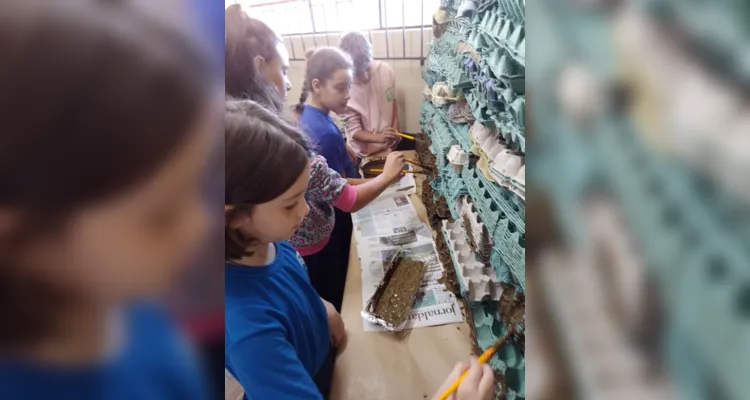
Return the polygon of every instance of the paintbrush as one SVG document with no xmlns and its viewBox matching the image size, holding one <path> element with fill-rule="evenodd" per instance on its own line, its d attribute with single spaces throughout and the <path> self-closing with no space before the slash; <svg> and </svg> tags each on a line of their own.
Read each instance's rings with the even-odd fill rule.
<svg viewBox="0 0 750 400">
<path fill-rule="evenodd" d="M 403 138 L 413 141 L 417 139 L 413 136 L 398 132 L 396 132 L 396 136 L 397 135 Z"/>
<path fill-rule="evenodd" d="M 406 139 L 418 142 L 424 142 L 424 139 L 414 135 L 410 135 L 399 132 L 396 132 L 396 135 Z"/>
<path fill-rule="evenodd" d="M 422 174 L 426 174 L 426 172 L 425 171 L 407 170 L 406 169 L 401 172 L 405 173 Z M 372 172 L 381 173 L 385 171 L 382 169 L 370 169 L 367 171 Z"/>
<path fill-rule="evenodd" d="M 488 362 L 491 357 L 495 354 L 496 350 L 504 344 L 515 330 L 512 327 L 507 333 L 494 344 L 487 349 L 478 359 L 478 363 L 481 364 Z M 468 373 L 468 369 L 463 372 L 457 380 L 447 389 L 443 393 L 437 400 L 445 400 L 452 394 L 457 390 L 461 383 Z"/>
<path fill-rule="evenodd" d="M 420 167 L 425 170 L 432 171 L 433 169 L 433 168 L 421 164 L 415 161 L 408 159 L 405 160 L 405 161 L 413 165 Z"/>
</svg>

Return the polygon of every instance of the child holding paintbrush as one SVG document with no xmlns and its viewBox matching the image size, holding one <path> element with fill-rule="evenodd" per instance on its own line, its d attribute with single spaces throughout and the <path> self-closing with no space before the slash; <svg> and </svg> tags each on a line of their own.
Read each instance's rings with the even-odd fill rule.
<svg viewBox="0 0 750 400">
<path fill-rule="evenodd" d="M 351 97 L 345 110 L 340 114 L 345 122 L 347 136 L 349 145 L 358 156 L 365 157 L 388 151 L 399 150 L 414 150 L 414 142 L 410 140 L 403 140 L 399 133 L 399 119 L 398 110 L 395 94 L 395 72 L 387 63 L 373 60 L 372 46 L 366 37 L 360 32 L 351 32 L 342 37 L 339 47 L 352 58 L 354 67 L 354 77 L 351 89 Z"/>
</svg>

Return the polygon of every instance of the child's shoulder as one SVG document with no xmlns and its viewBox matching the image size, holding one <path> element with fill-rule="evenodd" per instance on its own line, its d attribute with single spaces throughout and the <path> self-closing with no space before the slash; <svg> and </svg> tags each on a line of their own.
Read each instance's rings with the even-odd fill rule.
<svg viewBox="0 0 750 400">
<path fill-rule="evenodd" d="M 310 180 L 308 184 L 308 195 L 315 197 L 319 197 L 326 202 L 330 195 L 336 197 L 340 194 L 347 182 L 339 173 L 329 167 L 324 156 L 316 155 L 315 159 L 311 162 L 310 173 Z M 320 193 L 326 193 L 326 196 Z"/>
</svg>

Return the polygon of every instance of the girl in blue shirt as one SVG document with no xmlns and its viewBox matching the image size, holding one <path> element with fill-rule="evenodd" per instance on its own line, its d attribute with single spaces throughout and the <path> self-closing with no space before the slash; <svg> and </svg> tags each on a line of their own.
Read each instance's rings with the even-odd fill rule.
<svg viewBox="0 0 750 400">
<path fill-rule="evenodd" d="M 206 393 L 194 359 L 164 310 L 148 300 L 164 295 L 203 240 L 207 224 L 202 190 L 204 163 L 214 142 L 213 127 L 219 124 L 209 99 L 214 85 L 206 58 L 184 34 L 170 29 L 153 14 L 127 3 L 78 0 L 53 2 L 31 0 L 0 2 L 0 138 L 0 312 L 5 322 L 0 330 L 0 397 L 11 399 L 206 399 Z"/>
<path fill-rule="evenodd" d="M 310 148 L 304 136 L 296 129 L 256 103 L 248 100 L 229 100 L 226 107 L 225 124 L 225 207 L 226 217 L 225 246 L 226 270 L 225 334 L 226 340 L 225 362 L 227 370 L 241 383 L 249 399 L 318 399 L 327 397 L 333 366 L 334 349 L 345 339 L 344 321 L 332 305 L 319 297 L 310 282 L 301 256 L 286 242 L 300 225 L 309 211 L 305 196 L 310 173 Z"/>
<path fill-rule="evenodd" d="M 308 52 L 305 79 L 302 86 L 300 101 L 295 107 L 295 111 L 299 114 L 299 122 L 316 146 L 317 153 L 324 156 L 329 166 L 344 177 L 353 178 L 357 177 L 353 161 L 348 152 L 343 134 L 330 116 L 330 112 L 340 113 L 345 110 L 349 99 L 349 90 L 352 84 L 353 64 L 350 57 L 342 51 L 334 47 L 324 47 Z M 312 94 L 309 104 L 305 104 L 310 93 Z"/>
</svg>

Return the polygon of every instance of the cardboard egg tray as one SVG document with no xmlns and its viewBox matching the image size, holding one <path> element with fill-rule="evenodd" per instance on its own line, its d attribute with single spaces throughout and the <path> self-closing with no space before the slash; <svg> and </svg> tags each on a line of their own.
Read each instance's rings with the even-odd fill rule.
<svg viewBox="0 0 750 400">
<path fill-rule="evenodd" d="M 461 220 L 450 221 L 443 220 L 443 230 L 459 280 L 463 297 L 472 302 L 480 302 L 484 300 L 499 300 L 502 290 L 501 284 L 497 280 L 494 270 L 480 260 L 467 239 L 467 234 Z"/>
</svg>

